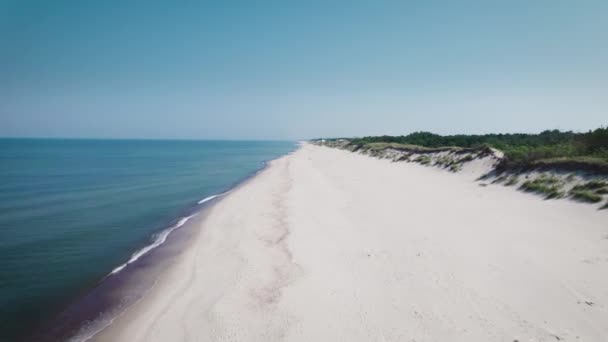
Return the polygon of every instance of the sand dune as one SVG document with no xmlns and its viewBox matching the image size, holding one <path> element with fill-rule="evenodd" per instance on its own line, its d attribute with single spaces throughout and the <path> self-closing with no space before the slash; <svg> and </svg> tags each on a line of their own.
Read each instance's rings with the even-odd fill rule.
<svg viewBox="0 0 608 342">
<path fill-rule="evenodd" d="M 295 153 L 272 162 L 270 167 L 214 205 L 200 228 L 200 233 L 174 266 L 163 275 L 152 292 L 96 338 L 105 341 L 509 341 L 608 341 L 608 211 L 569 201 L 547 201 L 497 185 L 481 187 L 473 181 L 475 170 L 454 174 L 416 164 L 393 163 L 335 149 L 305 145 Z"/>
</svg>

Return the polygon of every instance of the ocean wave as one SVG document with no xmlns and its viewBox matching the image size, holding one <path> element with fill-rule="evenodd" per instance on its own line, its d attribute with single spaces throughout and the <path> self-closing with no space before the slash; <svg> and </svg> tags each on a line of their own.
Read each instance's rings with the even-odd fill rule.
<svg viewBox="0 0 608 342">
<path fill-rule="evenodd" d="M 209 196 L 197 202 L 198 204 L 202 204 L 211 200 L 218 197 L 219 196 L 223 194 L 217 194 L 219 195 L 215 195 Z"/>
<path fill-rule="evenodd" d="M 198 214 L 194 214 L 182 218 L 173 226 L 157 234 L 154 242 L 147 246 L 134 253 L 128 261 L 113 269 L 107 276 L 118 273 L 128 266 L 130 264 L 136 261 L 141 257 L 164 243 L 171 232 L 179 228 L 185 224 L 188 220 L 197 215 Z M 209 196 L 198 201 L 197 204 L 202 204 L 212 200 L 220 196 L 227 194 L 228 192 L 218 194 Z"/>
<path fill-rule="evenodd" d="M 198 214 L 194 214 L 189 216 L 183 217 L 174 225 L 167 229 L 157 234 L 156 237 L 152 243 L 134 253 L 128 261 L 112 270 L 109 275 L 115 274 L 121 271 L 130 264 L 136 261 L 144 255 L 161 245 L 165 242 L 170 233 L 179 228 L 183 226 L 186 222 Z"/>
<path fill-rule="evenodd" d="M 219 194 L 209 196 L 197 202 L 198 204 L 202 204 L 212 200 L 218 197 L 226 195 L 231 191 L 227 191 Z"/>
</svg>

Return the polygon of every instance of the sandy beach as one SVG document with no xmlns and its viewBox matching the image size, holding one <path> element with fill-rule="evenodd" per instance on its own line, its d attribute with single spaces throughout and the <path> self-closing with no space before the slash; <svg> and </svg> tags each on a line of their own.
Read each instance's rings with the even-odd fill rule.
<svg viewBox="0 0 608 342">
<path fill-rule="evenodd" d="M 273 161 L 268 168 L 218 201 L 208 212 L 192 242 L 174 264 L 160 278 L 151 292 L 94 339 L 100 341 L 469 341 L 608 341 L 608 211 L 568 200 L 552 201 L 497 185 L 479 186 L 477 169 L 466 169 L 456 174 L 416 164 L 397 163 L 330 148 L 306 144 L 292 154 Z"/>
</svg>

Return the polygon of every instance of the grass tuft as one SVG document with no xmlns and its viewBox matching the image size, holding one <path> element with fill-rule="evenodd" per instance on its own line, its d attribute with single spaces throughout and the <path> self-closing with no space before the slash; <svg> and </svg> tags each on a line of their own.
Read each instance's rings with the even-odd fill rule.
<svg viewBox="0 0 608 342">
<path fill-rule="evenodd" d="M 430 164 L 432 160 L 430 156 L 426 155 L 420 155 L 420 156 L 416 158 L 415 162 L 417 162 L 421 164 L 422 165 L 428 165 Z"/>
<path fill-rule="evenodd" d="M 454 163 L 454 159 L 449 156 L 441 156 L 438 158 L 437 159 L 435 164 L 444 167 L 448 167 Z"/>
<path fill-rule="evenodd" d="M 602 200 L 602 196 L 598 195 L 593 192 L 589 190 L 574 190 L 574 189 L 570 191 L 570 194 L 572 198 L 583 202 L 594 203 L 600 202 Z"/>
<path fill-rule="evenodd" d="M 608 187 L 608 182 L 597 180 L 593 180 L 586 183 L 578 185 L 577 187 L 581 189 L 590 190 L 600 190 L 604 188 Z"/>
<path fill-rule="evenodd" d="M 409 161 L 410 159 L 410 155 L 408 154 L 404 154 L 402 155 L 395 160 L 395 161 L 399 162 L 400 161 Z"/>
<path fill-rule="evenodd" d="M 552 199 L 561 198 L 565 196 L 565 194 L 562 190 L 562 184 L 559 178 L 552 176 L 542 175 L 535 179 L 524 182 L 519 188 L 527 192 L 532 192 L 544 195 L 546 199 Z"/>
<path fill-rule="evenodd" d="M 459 160 L 461 161 L 459 162 L 464 163 L 469 162 L 473 160 L 476 157 L 474 157 L 470 154 L 469 154 Z"/>
<path fill-rule="evenodd" d="M 598 189 L 594 192 L 596 192 L 596 194 L 608 194 L 608 187 L 604 188 Z"/>
<path fill-rule="evenodd" d="M 453 172 L 458 172 L 462 169 L 462 165 L 458 163 L 454 163 L 450 165 L 450 171 Z"/>
<path fill-rule="evenodd" d="M 604 181 L 597 180 L 593 180 L 586 183 L 580 184 L 573 187 L 570 192 L 571 197 L 578 200 L 591 203 L 596 203 L 602 201 L 602 195 L 608 193 L 608 183 Z"/>
</svg>

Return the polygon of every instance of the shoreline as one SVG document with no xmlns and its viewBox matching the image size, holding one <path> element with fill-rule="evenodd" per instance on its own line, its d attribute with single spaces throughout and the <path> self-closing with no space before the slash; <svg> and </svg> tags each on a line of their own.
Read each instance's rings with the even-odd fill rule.
<svg viewBox="0 0 608 342">
<path fill-rule="evenodd" d="M 94 341 L 101 332 L 109 327 L 132 306 L 141 301 L 155 285 L 159 275 L 177 259 L 189 242 L 189 238 L 195 233 L 206 214 L 214 204 L 267 168 L 272 159 L 261 161 L 259 168 L 242 179 L 236 181 L 223 191 L 203 198 L 184 210 L 164 227 L 151 235 L 147 243 L 135 249 L 127 261 L 116 266 L 92 286 L 82 290 L 81 294 L 67 303 L 56 313 L 36 326 L 32 333 L 22 337 L 22 341 L 48 341 L 65 340 L 75 342 Z"/>
<path fill-rule="evenodd" d="M 115 267 L 95 283 L 92 287 L 82 290 L 82 294 L 72 300 L 64 306 L 62 310 L 37 326 L 33 333 L 23 337 L 22 341 L 49 341 L 64 340 L 78 342 L 91 340 L 95 335 L 107 327 L 129 307 L 143 298 L 153 285 L 155 276 L 171 263 L 176 257 L 179 252 L 175 247 L 182 244 L 184 239 L 182 235 L 186 236 L 204 216 L 210 202 L 207 206 L 195 207 L 183 212 L 188 214 L 174 219 L 172 224 L 150 236 L 150 243 L 134 250 L 130 259 Z M 180 226 L 180 221 L 185 221 Z"/>
<path fill-rule="evenodd" d="M 208 204 L 201 211 L 203 215 L 198 215 L 197 219 L 192 221 L 182 233 L 187 236 L 181 236 L 182 241 L 179 245 L 180 253 L 174 256 L 173 262 L 165 268 L 164 272 L 156 278 L 154 285 L 149 290 L 142 298 L 128 307 L 120 313 L 112 323 L 82 342 L 87 341 L 114 341 L 117 339 L 116 334 L 121 331 L 128 328 L 129 323 L 146 311 L 146 306 L 151 305 L 145 301 L 154 301 L 149 297 L 162 296 L 163 291 L 162 287 L 167 285 L 162 283 L 167 282 L 168 274 L 176 272 L 176 263 L 195 248 L 196 240 L 203 232 L 206 218 L 216 205 L 241 188 L 252 182 L 271 167 L 273 162 L 285 158 L 298 151 L 302 147 L 298 146 L 295 150 L 272 160 L 264 161 L 264 166 L 247 177 L 238 182 L 231 188 L 217 195 L 210 196 L 198 202 Z"/>
<path fill-rule="evenodd" d="M 299 341 L 320 340 L 451 340 L 493 341 L 575 339 L 594 341 L 608 333 L 601 325 L 607 318 L 608 295 L 602 289 L 608 287 L 608 232 L 605 227 L 606 214 L 583 204 L 566 201 L 546 201 L 500 186 L 479 187 L 474 181 L 474 168 L 460 175 L 415 164 L 401 164 L 308 144 L 293 153 L 270 162 L 270 166 L 215 204 L 209 211 L 189 245 L 145 297 L 93 340 L 98 341 L 233 340 Z"/>
</svg>

